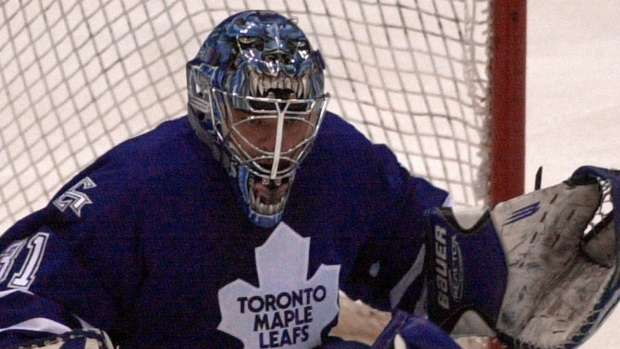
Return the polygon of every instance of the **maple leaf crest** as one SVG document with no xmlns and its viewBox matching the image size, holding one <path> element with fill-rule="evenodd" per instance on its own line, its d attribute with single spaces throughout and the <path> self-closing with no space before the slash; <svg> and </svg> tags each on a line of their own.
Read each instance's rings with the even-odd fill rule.
<svg viewBox="0 0 620 349">
<path fill-rule="evenodd" d="M 265 243 L 255 249 L 257 269 L 259 284 L 258 288 L 242 280 L 238 279 L 220 289 L 218 293 L 220 312 L 223 317 L 217 329 L 240 339 L 246 348 L 293 348 L 304 349 L 316 347 L 321 344 L 321 332 L 338 314 L 338 286 L 339 265 L 321 265 L 312 278 L 305 280 L 308 273 L 310 238 L 304 238 L 299 235 L 286 224 L 280 223 Z"/>
</svg>

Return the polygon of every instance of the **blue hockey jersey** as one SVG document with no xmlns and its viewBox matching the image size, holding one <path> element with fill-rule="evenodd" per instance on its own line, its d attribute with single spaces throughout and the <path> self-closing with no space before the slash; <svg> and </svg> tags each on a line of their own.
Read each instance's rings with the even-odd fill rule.
<svg viewBox="0 0 620 349">
<path fill-rule="evenodd" d="M 281 224 L 268 230 L 251 224 L 237 203 L 228 175 L 194 133 L 186 117 L 165 122 L 152 131 L 125 142 L 105 154 L 67 183 L 44 208 L 19 221 L 0 238 L 0 348 L 74 328 L 96 327 L 107 331 L 115 344 L 123 348 L 278 348 L 313 348 L 325 342 L 330 328 L 337 322 L 339 287 L 350 296 L 385 311 L 397 306 L 411 312 L 423 289 L 423 211 L 443 204 L 448 194 L 422 179 L 411 177 L 385 145 L 374 145 L 341 118 L 328 112 L 310 153 L 298 170 Z"/>
</svg>

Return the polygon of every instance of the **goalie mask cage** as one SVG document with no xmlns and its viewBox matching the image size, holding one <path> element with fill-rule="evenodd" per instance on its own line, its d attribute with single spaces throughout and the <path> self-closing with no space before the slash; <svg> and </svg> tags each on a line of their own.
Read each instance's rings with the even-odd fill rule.
<svg viewBox="0 0 620 349">
<path fill-rule="evenodd" d="M 326 89 L 333 96 L 327 108 L 345 117 L 375 142 L 387 143 L 408 170 L 451 192 L 457 204 L 472 206 L 491 205 L 522 193 L 524 168 L 525 46 L 525 0 L 282 0 L 126 1 L 120 0 L 78 1 L 1 1 L 0 16 L 0 231 L 33 210 L 41 208 L 64 182 L 114 145 L 148 130 L 165 119 L 185 115 L 187 96 L 184 64 L 195 55 L 212 27 L 231 14 L 249 8 L 274 10 L 296 19 L 315 47 L 321 50 L 327 62 Z"/>
</svg>

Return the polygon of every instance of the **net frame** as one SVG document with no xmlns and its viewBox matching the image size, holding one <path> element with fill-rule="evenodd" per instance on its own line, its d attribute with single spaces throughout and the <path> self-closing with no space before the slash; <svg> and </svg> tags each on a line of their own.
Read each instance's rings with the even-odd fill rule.
<svg viewBox="0 0 620 349">
<path fill-rule="evenodd" d="M 490 1 L 486 0 L 288 0 L 123 1 L 119 0 L 57 1 L 32 0 L 2 3 L 0 10 L 0 165 L 0 231 L 31 211 L 41 208 L 66 180 L 116 144 L 148 130 L 165 119 L 186 114 L 185 62 L 192 58 L 211 28 L 231 13 L 248 8 L 268 8 L 295 18 L 315 46 L 320 48 L 327 62 L 326 89 L 333 95 L 328 109 L 340 114 L 375 142 L 388 144 L 406 168 L 452 193 L 457 204 L 471 206 L 490 205 L 523 192 L 525 100 L 525 0 Z"/>
</svg>

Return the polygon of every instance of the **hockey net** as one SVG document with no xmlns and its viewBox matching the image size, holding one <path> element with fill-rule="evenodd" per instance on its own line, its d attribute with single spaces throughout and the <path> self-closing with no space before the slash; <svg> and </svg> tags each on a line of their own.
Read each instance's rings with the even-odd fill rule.
<svg viewBox="0 0 620 349">
<path fill-rule="evenodd" d="M 333 95 L 328 108 L 344 117 L 375 142 L 388 144 L 408 170 L 451 192 L 457 204 L 472 206 L 490 205 L 520 193 L 523 189 L 525 38 L 525 0 L 264 0 L 142 1 L 114 0 L 60 1 L 0 1 L 0 232 L 29 212 L 42 207 L 61 184 L 113 146 L 152 128 L 161 121 L 186 114 L 185 62 L 194 57 L 211 28 L 229 15 L 247 8 L 276 10 L 296 19 L 327 60 L 327 90 Z"/>
</svg>

